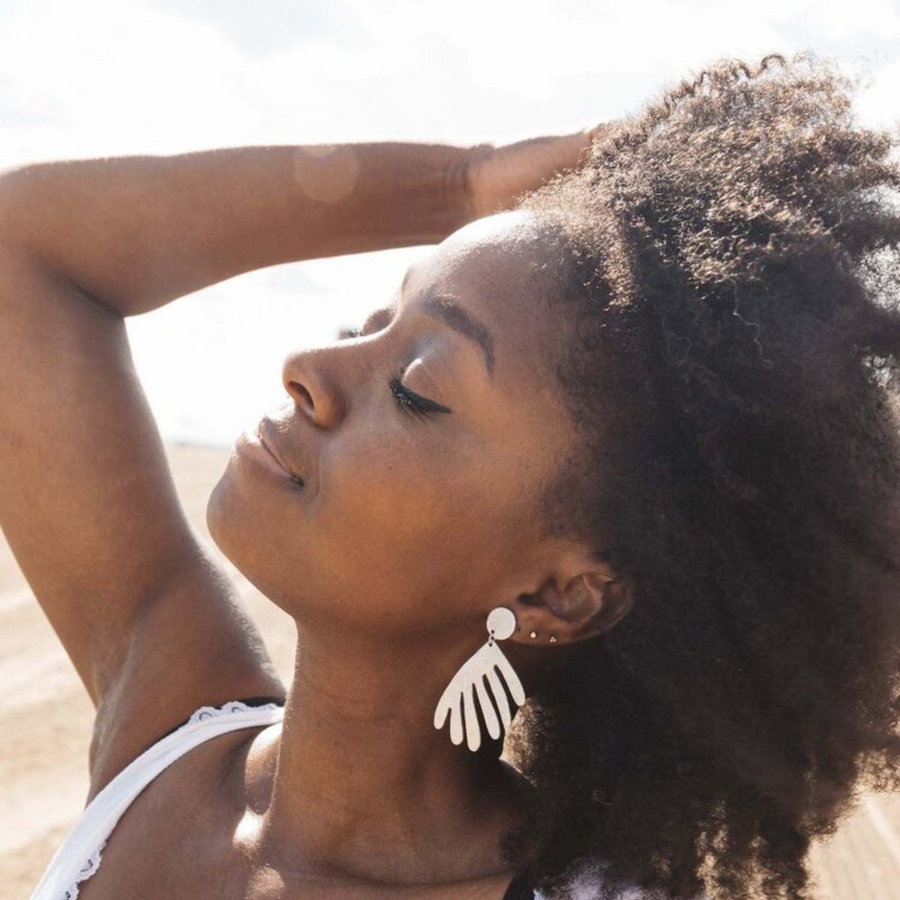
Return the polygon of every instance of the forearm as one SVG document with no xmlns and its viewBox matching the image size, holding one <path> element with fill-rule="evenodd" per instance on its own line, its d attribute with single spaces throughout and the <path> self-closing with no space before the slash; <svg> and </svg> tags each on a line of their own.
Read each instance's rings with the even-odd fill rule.
<svg viewBox="0 0 900 900">
<path fill-rule="evenodd" d="M 142 156 L 40 163 L 12 170 L 0 176 L 0 240 L 11 240 L 95 299 L 126 317 L 157 308 L 180 296 L 244 272 L 286 262 L 437 242 L 475 217 L 465 183 L 466 148 L 439 144 L 385 143 L 230 148 L 170 156 Z"/>
</svg>

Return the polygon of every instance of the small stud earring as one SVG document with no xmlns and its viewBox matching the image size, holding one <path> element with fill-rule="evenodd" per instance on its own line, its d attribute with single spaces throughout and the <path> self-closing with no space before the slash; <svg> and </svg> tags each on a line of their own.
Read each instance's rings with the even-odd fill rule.
<svg viewBox="0 0 900 900">
<path fill-rule="evenodd" d="M 557 642 L 557 638 L 555 635 L 551 635 L 549 639 L 550 644 L 551 643 L 555 643 Z"/>
<path fill-rule="evenodd" d="M 529 635 L 531 639 L 533 639 L 537 638 L 537 632 L 533 630 L 532 630 Z"/>
</svg>

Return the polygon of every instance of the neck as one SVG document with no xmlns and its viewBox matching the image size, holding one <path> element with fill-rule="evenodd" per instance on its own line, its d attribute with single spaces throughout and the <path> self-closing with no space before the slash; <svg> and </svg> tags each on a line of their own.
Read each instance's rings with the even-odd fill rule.
<svg viewBox="0 0 900 900">
<path fill-rule="evenodd" d="M 470 636 L 458 653 L 423 645 L 379 646 L 346 636 L 330 639 L 299 628 L 293 681 L 288 696 L 280 739 L 269 747 L 269 779 L 263 779 L 268 797 L 259 798 L 261 844 L 266 855 L 295 871 L 394 883 L 428 883 L 485 877 L 505 870 L 499 844 L 501 835 L 524 819 L 526 782 L 513 768 L 499 759 L 500 746 L 492 741 L 476 753 L 452 744 L 446 727 L 439 732 L 432 726 L 436 701 L 460 664 L 474 649 Z"/>
</svg>

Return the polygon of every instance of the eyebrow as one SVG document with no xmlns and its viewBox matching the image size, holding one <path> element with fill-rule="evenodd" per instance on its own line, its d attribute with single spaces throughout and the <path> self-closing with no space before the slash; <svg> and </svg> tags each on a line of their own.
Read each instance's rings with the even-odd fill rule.
<svg viewBox="0 0 900 900">
<path fill-rule="evenodd" d="M 438 295 L 427 295 L 423 301 L 422 306 L 423 312 L 433 318 L 441 321 L 476 344 L 482 351 L 489 376 L 493 379 L 495 363 L 493 336 L 486 326 L 450 297 Z"/>
<path fill-rule="evenodd" d="M 452 297 L 446 295 L 427 293 L 422 302 L 422 310 L 428 316 L 442 322 L 477 345 L 483 354 L 488 374 L 493 379 L 495 366 L 494 337 L 486 326 Z M 401 293 L 403 293 L 411 276 L 412 268 L 404 276 L 401 287 Z"/>
</svg>

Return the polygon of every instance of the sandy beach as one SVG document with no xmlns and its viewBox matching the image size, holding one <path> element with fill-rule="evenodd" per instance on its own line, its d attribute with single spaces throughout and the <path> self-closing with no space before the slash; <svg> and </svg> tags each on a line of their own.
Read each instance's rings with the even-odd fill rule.
<svg viewBox="0 0 900 900">
<path fill-rule="evenodd" d="M 93 708 L 59 642 L 32 595 L 8 547 L 0 535 L 0 678 L 5 703 L 0 711 L 0 785 L 0 900 L 27 899 L 55 850 L 82 810 L 88 787 L 87 763 Z M 814 856 L 822 900 L 900 900 L 900 796 L 868 795 L 861 798 L 857 813 L 827 846 L 816 848 Z M 167 453 L 184 508 L 197 531 L 209 540 L 204 518 L 207 500 L 227 461 L 228 450 L 168 444 Z M 289 618 L 264 598 L 225 560 L 260 628 L 282 677 L 289 683 L 294 650 L 294 628 Z"/>
</svg>

